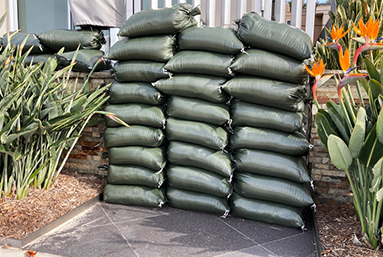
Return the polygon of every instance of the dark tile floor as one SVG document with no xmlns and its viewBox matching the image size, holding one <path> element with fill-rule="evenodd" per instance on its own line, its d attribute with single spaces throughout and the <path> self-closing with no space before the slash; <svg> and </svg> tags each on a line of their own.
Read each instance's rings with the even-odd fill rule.
<svg viewBox="0 0 383 257">
<path fill-rule="evenodd" d="M 77 257 L 99 257 L 142 256 L 255 256 L 277 256 L 312 257 L 317 256 L 315 241 L 315 232 L 310 215 L 306 218 L 307 231 L 303 232 L 299 229 L 288 228 L 229 216 L 225 219 L 220 218 L 216 215 L 182 210 L 165 207 L 161 209 L 153 209 L 147 208 L 99 203 L 86 212 L 65 223 L 56 229 L 41 237 L 25 247 L 32 250 L 64 256 Z"/>
</svg>

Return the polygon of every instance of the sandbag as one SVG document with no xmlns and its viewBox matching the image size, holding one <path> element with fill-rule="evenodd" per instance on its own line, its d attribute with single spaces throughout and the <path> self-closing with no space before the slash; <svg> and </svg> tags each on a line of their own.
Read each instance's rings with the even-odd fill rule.
<svg viewBox="0 0 383 257">
<path fill-rule="evenodd" d="M 198 99 L 190 98 L 176 96 L 172 96 L 168 98 L 167 103 L 166 114 L 171 117 L 189 120 L 202 122 L 211 124 L 219 126 L 227 123 L 230 119 L 229 106 L 225 104 L 218 104 Z"/>
<path fill-rule="evenodd" d="M 22 50 L 22 53 L 26 53 L 31 47 L 32 49 L 30 53 L 31 54 L 40 54 L 45 53 L 53 51 L 41 43 L 41 42 L 31 34 L 19 32 L 15 33 L 10 39 L 7 35 L 11 36 L 14 32 L 4 33 L 2 40 L 2 44 L 5 48 L 9 42 L 11 46 L 17 46 L 22 44 L 25 39 L 27 38 L 26 42 Z"/>
<path fill-rule="evenodd" d="M 114 114 L 129 125 L 139 125 L 150 126 L 155 128 L 159 128 L 164 127 L 165 123 L 165 118 L 164 114 L 163 109 L 157 106 L 153 106 L 144 104 L 136 104 L 132 103 L 134 104 L 129 104 L 109 105 L 105 107 L 105 112 L 110 112 Z M 122 125 L 106 116 L 105 115 L 105 120 L 106 126 L 111 127 L 118 127 Z"/>
<path fill-rule="evenodd" d="M 56 51 L 57 51 L 64 47 L 66 52 L 71 51 L 75 51 L 80 44 L 80 49 L 100 49 L 106 42 L 102 31 L 78 30 L 54 29 L 35 35 L 43 44 Z"/>
<path fill-rule="evenodd" d="M 231 213 L 233 216 L 274 224 L 290 227 L 302 228 L 304 227 L 304 223 L 302 219 L 302 212 L 301 208 L 276 203 L 253 199 L 246 198 L 234 193 L 230 200 Z"/>
<path fill-rule="evenodd" d="M 244 44 L 255 48 L 259 48 L 286 55 L 299 60 L 303 60 L 310 57 L 313 49 L 313 44 L 310 36 L 300 29 L 286 24 L 267 20 L 262 18 L 259 14 L 252 12 L 244 14 L 240 20 L 236 20 L 235 22 L 238 26 L 237 35 Z"/>
<path fill-rule="evenodd" d="M 176 208 L 195 211 L 208 212 L 206 213 L 220 214 L 226 216 L 230 210 L 228 205 L 228 201 L 227 199 L 201 193 L 183 190 L 177 189 L 170 187 L 167 188 L 166 196 L 171 207 Z"/>
<path fill-rule="evenodd" d="M 159 147 L 151 148 L 153 147 L 130 146 L 123 147 L 113 147 L 108 149 L 109 164 L 120 165 L 133 165 L 142 166 L 153 170 L 158 171 L 164 168 L 166 164 L 166 151 L 165 147 Z"/>
<path fill-rule="evenodd" d="M 299 183 L 303 183 L 310 182 L 310 178 L 308 172 L 307 165 L 302 157 L 288 155 L 266 151 L 261 150 L 239 149 L 233 153 L 232 157 L 235 164 L 236 169 L 240 172 L 245 172 L 262 175 L 288 179 Z"/>
<path fill-rule="evenodd" d="M 238 99 L 231 100 L 231 109 L 232 125 L 233 127 L 240 126 L 249 126 L 261 128 L 268 128 L 286 132 L 292 132 L 300 130 L 303 126 L 303 116 L 302 112 L 291 112 L 266 106 L 245 102 Z"/>
<path fill-rule="evenodd" d="M 230 138 L 230 150 L 236 150 L 242 148 L 256 149 L 261 150 L 265 150 L 284 154 L 293 155 L 302 155 L 306 154 L 310 147 L 310 144 L 302 133 L 298 132 L 287 133 L 270 129 L 247 127 L 235 127 L 233 134 Z"/>
<path fill-rule="evenodd" d="M 284 179 L 245 173 L 236 172 L 234 175 L 234 188 L 235 192 L 247 198 L 252 198 L 267 201 L 274 202 L 297 207 L 306 207 L 314 204 L 311 194 L 310 186 L 307 184 L 303 184 Z"/>
<path fill-rule="evenodd" d="M 45 53 L 47 54 L 31 54 L 27 56 L 26 57 L 24 61 L 25 64 L 28 65 L 32 63 L 33 65 L 42 62 L 45 64 L 48 60 L 50 57 L 50 59 L 54 59 L 56 58 L 54 54 L 50 53 Z"/>
<path fill-rule="evenodd" d="M 244 47 L 243 43 L 238 39 L 235 33 L 234 29 L 230 28 L 216 27 L 197 27 L 197 26 L 185 30 L 180 33 L 178 37 L 178 46 L 181 51 L 186 50 L 198 50 L 215 52 L 225 54 L 235 55 L 239 53 Z"/>
<path fill-rule="evenodd" d="M 306 96 L 306 89 L 304 85 L 295 84 L 273 80 L 265 79 L 259 77 L 237 76 L 226 83 L 223 88 L 227 93 L 239 99 L 253 103 L 274 107 L 285 110 L 295 112 L 304 110 L 304 104 L 303 100 Z"/>
<path fill-rule="evenodd" d="M 170 73 L 166 73 L 163 68 L 164 63 L 141 60 L 134 60 L 132 61 L 126 61 L 118 62 L 111 70 L 112 73 L 115 73 L 116 76 L 115 79 L 120 82 L 153 82 L 159 79 L 164 78 L 168 78 Z"/>
<path fill-rule="evenodd" d="M 154 128 L 145 126 L 133 125 L 128 128 L 124 126 L 122 127 L 110 128 L 106 128 L 104 136 L 104 143 L 107 148 L 118 146 L 140 146 L 157 147 L 161 145 L 164 139 L 164 135 L 161 129 Z"/>
<path fill-rule="evenodd" d="M 140 103 L 154 105 L 161 105 L 164 101 L 164 96 L 155 88 L 149 83 L 145 82 L 135 82 L 121 83 L 117 81 L 114 81 L 111 86 L 109 90 L 109 97 L 108 102 L 113 104 L 130 103 Z"/>
<path fill-rule="evenodd" d="M 164 175 L 163 171 L 154 171 L 150 169 L 141 166 L 121 165 L 113 165 L 111 163 L 108 167 L 107 183 L 117 185 L 136 185 L 145 186 L 153 188 L 160 188 L 164 181 Z"/>
<path fill-rule="evenodd" d="M 199 74 L 230 78 L 234 75 L 228 71 L 230 70 L 228 69 L 234 58 L 233 56 L 225 54 L 217 53 L 202 51 L 180 51 L 171 59 L 168 62 L 164 67 L 165 69 L 175 73 L 192 74 Z"/>
<path fill-rule="evenodd" d="M 134 205 L 147 207 L 160 208 L 165 204 L 166 200 L 164 191 L 160 189 L 141 186 L 117 185 L 112 185 L 108 184 L 104 187 L 103 198 L 106 203 L 120 204 L 129 205 Z"/>
<path fill-rule="evenodd" d="M 194 8 L 189 4 L 181 3 L 168 8 L 155 9 L 145 10 L 137 13 L 129 17 L 129 18 L 121 28 L 117 36 L 126 37 L 133 37 L 157 35 L 175 34 L 187 28 L 197 25 L 197 21 L 192 17 L 201 13 L 198 7 Z"/>
<path fill-rule="evenodd" d="M 161 62 L 166 62 L 173 57 L 176 50 L 176 45 L 175 38 L 171 36 L 167 35 L 161 36 L 155 36 L 135 38 L 128 39 L 124 39 L 115 43 L 108 51 L 103 58 L 114 60 L 147 60 Z"/>
<path fill-rule="evenodd" d="M 226 178 L 232 177 L 233 171 L 233 167 L 228 154 L 221 151 L 217 151 L 212 149 L 200 146 L 182 142 L 175 141 L 171 141 L 169 144 L 167 154 L 168 160 L 171 164 L 185 166 L 189 166 L 198 168 L 206 170 L 217 174 Z"/>
<path fill-rule="evenodd" d="M 246 75 L 256 76 L 294 83 L 301 84 L 308 84 L 309 78 L 307 71 L 306 71 L 304 62 L 294 59 L 294 58 L 271 52 L 259 49 L 247 49 L 246 53 L 242 53 L 237 56 L 234 62 L 230 65 L 230 69 L 234 72 Z"/>
<path fill-rule="evenodd" d="M 201 169 L 193 167 L 181 166 L 170 165 L 166 173 L 168 180 L 168 185 L 173 188 L 180 189 L 185 189 L 196 192 L 203 193 L 220 197 L 228 198 L 232 193 L 232 184 L 225 178 L 217 174 Z"/>
<path fill-rule="evenodd" d="M 179 141 L 191 143 L 207 147 L 213 149 L 217 150 L 221 150 L 225 148 L 228 143 L 228 133 L 223 128 L 208 124 L 200 122 L 190 121 L 172 118 L 168 118 L 166 124 L 166 133 L 168 140 L 173 141 Z"/>
<path fill-rule="evenodd" d="M 193 97 L 209 101 L 215 103 L 224 103 L 229 100 L 229 95 L 221 89 L 222 85 L 225 83 L 226 79 L 218 77 L 203 75 L 177 75 L 172 78 L 159 80 L 152 84 L 157 88 L 157 89 L 166 94 L 172 95 L 183 96 L 193 98 Z"/>
<path fill-rule="evenodd" d="M 81 49 L 77 51 L 77 55 L 75 58 L 76 51 L 66 52 L 59 54 L 55 54 L 56 57 L 61 65 L 66 66 L 70 65 L 74 57 L 75 59 L 75 64 L 72 69 L 73 71 L 86 72 L 90 72 L 97 63 L 95 71 L 104 70 L 109 70 L 110 66 L 110 60 L 103 60 L 102 58 L 104 54 L 103 51 L 97 50 L 91 50 Z"/>
</svg>

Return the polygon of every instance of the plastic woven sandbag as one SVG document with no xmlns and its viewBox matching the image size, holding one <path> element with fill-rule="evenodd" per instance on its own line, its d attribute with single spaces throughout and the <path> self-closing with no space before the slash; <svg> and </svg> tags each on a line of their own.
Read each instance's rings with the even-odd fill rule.
<svg viewBox="0 0 383 257">
<path fill-rule="evenodd" d="M 274 107 L 292 112 L 303 111 L 304 107 L 303 99 L 306 97 L 306 89 L 304 85 L 295 84 L 273 80 L 265 79 L 258 77 L 238 76 L 228 81 L 223 87 L 226 92 L 236 98 L 253 103 Z"/>
<path fill-rule="evenodd" d="M 225 216 L 230 212 L 228 201 L 226 198 L 222 198 L 206 194 L 195 192 L 177 189 L 170 187 L 167 188 L 166 196 L 171 207 L 176 208 L 195 211 L 208 212 L 206 213 L 220 214 Z"/>
<path fill-rule="evenodd" d="M 257 49 L 250 49 L 243 53 L 239 54 L 231 65 L 230 67 L 232 71 L 245 75 L 256 76 L 284 81 L 293 83 L 304 84 L 308 83 L 309 77 L 303 62 L 290 57 L 275 53 L 263 50 Z"/>
<path fill-rule="evenodd" d="M 119 118 L 125 122 L 129 125 L 139 125 L 150 126 L 156 128 L 162 128 L 165 124 L 165 118 L 164 114 L 163 109 L 157 106 L 153 106 L 144 104 L 121 104 L 119 105 L 109 105 L 105 107 L 105 111 L 113 113 Z M 105 116 L 105 122 L 108 127 L 118 127 L 122 125 L 111 119 Z"/>
<path fill-rule="evenodd" d="M 120 82 L 153 82 L 159 79 L 165 78 L 169 78 L 169 73 L 166 73 L 163 68 L 164 63 L 141 60 L 134 60 L 132 61 L 126 61 L 118 62 L 111 70 L 111 72 L 116 74 L 115 79 Z"/>
<path fill-rule="evenodd" d="M 197 25 L 197 21 L 192 17 L 201 13 L 198 7 L 194 8 L 189 4 L 181 3 L 168 8 L 156 9 L 152 9 L 139 12 L 131 16 L 122 27 L 118 35 L 122 37 L 133 37 L 157 35 L 175 34 L 187 28 Z"/>
<path fill-rule="evenodd" d="M 10 45 L 13 46 L 21 45 L 23 41 L 27 38 L 27 40 L 25 44 L 22 52 L 24 53 L 26 52 L 32 47 L 30 54 L 40 54 L 45 53 L 53 51 L 41 43 L 40 42 L 40 41 L 31 34 L 19 32 L 17 32 L 12 36 L 10 41 Z M 9 32 L 9 34 L 7 33 L 4 34 L 2 40 L 2 44 L 5 48 L 9 42 L 9 39 L 8 35 L 10 36 L 15 32 Z"/>
<path fill-rule="evenodd" d="M 104 136 L 105 141 L 104 142 L 106 147 L 108 148 L 116 146 L 140 146 L 157 147 L 161 145 L 164 139 L 164 135 L 161 129 L 152 128 L 145 126 L 133 125 L 129 127 L 106 128 Z"/>
<path fill-rule="evenodd" d="M 245 173 L 236 172 L 234 175 L 234 188 L 235 192 L 247 198 L 253 198 L 266 201 L 275 202 L 297 207 L 306 207 L 312 205 L 314 202 L 311 196 L 310 186 L 307 184 L 303 184 L 284 179 Z"/>
<path fill-rule="evenodd" d="M 80 44 L 80 49 L 100 49 L 102 45 L 106 43 L 104 36 L 102 31 L 77 30 L 57 29 L 47 31 L 39 34 L 35 34 L 38 39 L 44 44 L 50 48 L 57 51 L 64 47 L 65 47 L 65 51 L 75 51 Z"/>
<path fill-rule="evenodd" d="M 234 29 L 230 28 L 216 27 L 193 27 L 188 29 L 181 32 L 178 37 L 178 46 L 181 51 L 186 50 L 198 50 L 216 52 L 226 54 L 234 55 L 240 52 L 244 47 L 243 43 L 238 39 L 235 33 Z"/>
<path fill-rule="evenodd" d="M 174 188 L 179 189 L 186 189 L 190 191 L 198 192 L 216 196 L 228 198 L 232 193 L 232 184 L 225 178 L 217 174 L 201 169 L 193 167 L 180 166 L 170 165 L 166 173 L 168 180 L 168 185 Z"/>
<path fill-rule="evenodd" d="M 193 97 L 209 101 L 215 103 L 225 103 L 229 98 L 228 94 L 221 89 L 221 85 L 225 83 L 226 79 L 218 77 L 202 75 L 197 76 L 189 75 L 177 75 L 172 78 L 159 80 L 152 84 L 158 89 L 166 94 L 173 95 L 189 97 L 193 98 Z"/>
<path fill-rule="evenodd" d="M 166 62 L 172 58 L 176 50 L 176 45 L 175 38 L 167 35 L 157 36 L 134 38 L 128 39 L 124 39 L 115 43 L 108 51 L 103 58 L 114 60 L 147 60 L 161 62 Z"/>
<path fill-rule="evenodd" d="M 237 35 L 244 44 L 252 47 L 264 49 L 292 57 L 299 60 L 303 60 L 308 58 L 311 56 L 313 45 L 311 38 L 305 32 L 298 28 L 286 24 L 263 19 L 260 15 L 254 12 L 251 12 L 243 15 L 241 19 L 235 21 L 238 25 Z"/>
<path fill-rule="evenodd" d="M 231 101 L 231 109 L 232 125 L 233 127 L 240 126 L 249 126 L 263 128 L 269 128 L 281 131 L 288 132 L 292 132 L 300 130 L 303 126 L 303 114 L 300 112 L 291 112 L 266 106 L 254 104 L 235 99 Z"/>
<path fill-rule="evenodd" d="M 310 178 L 308 172 L 307 165 L 302 157 L 293 156 L 261 150 L 239 149 L 233 153 L 233 160 L 235 164 L 236 169 L 240 172 L 246 172 L 254 174 L 264 175 L 268 176 L 288 179 L 299 183 L 303 183 L 310 182 Z"/>
<path fill-rule="evenodd" d="M 106 203 L 120 204 L 129 205 L 134 205 L 148 207 L 161 208 L 166 202 L 164 190 L 142 186 L 115 185 L 107 184 L 104 188 L 103 196 Z"/>
<path fill-rule="evenodd" d="M 268 223 L 281 225 L 283 226 L 300 228 L 304 227 L 304 223 L 302 219 L 302 212 L 301 208 L 270 202 L 242 197 L 235 193 L 234 193 L 230 200 L 231 214 L 234 216 Z"/>
<path fill-rule="evenodd" d="M 113 104 L 130 103 L 140 103 L 154 105 L 161 105 L 164 101 L 164 96 L 155 88 L 149 83 L 145 82 L 136 82 L 122 83 L 114 81 L 111 86 L 109 90 L 109 97 L 108 102 Z"/>
<path fill-rule="evenodd" d="M 49 58 L 53 59 L 56 58 L 54 54 L 51 54 L 47 53 L 45 54 L 31 54 L 26 57 L 24 63 L 27 65 L 31 64 L 29 63 L 35 64 L 39 64 L 37 63 L 43 62 L 45 64 Z"/>
<path fill-rule="evenodd" d="M 310 145 L 305 136 L 299 132 L 288 133 L 274 130 L 270 129 L 247 127 L 235 127 L 233 134 L 230 138 L 230 150 L 237 150 L 243 148 L 265 150 L 284 154 L 293 155 L 304 155 L 310 149 Z"/>
<path fill-rule="evenodd" d="M 131 165 L 135 166 L 136 165 L 145 167 L 153 170 L 158 171 L 164 168 L 166 164 L 166 148 L 162 147 L 158 147 L 152 148 L 153 147 L 130 146 L 123 147 L 113 147 L 108 149 L 109 164 L 120 165 Z"/>
<path fill-rule="evenodd" d="M 109 184 L 122 185 L 134 185 L 147 186 L 153 188 L 159 188 L 163 184 L 164 180 L 164 173 L 161 171 L 154 171 L 150 169 L 141 166 L 115 165 L 109 164 L 108 169 L 107 181 Z"/>
<path fill-rule="evenodd" d="M 211 124 L 219 126 L 224 124 L 230 120 L 229 106 L 225 104 L 218 104 L 198 99 L 190 98 L 176 96 L 172 96 L 168 98 L 166 111 L 167 115 L 171 117 L 189 120 L 202 122 Z"/>
<path fill-rule="evenodd" d="M 164 68 L 170 71 L 175 73 L 192 74 L 198 74 L 209 75 L 228 78 L 232 78 L 234 74 L 230 74 L 228 69 L 234 58 L 232 55 L 202 51 L 180 51 L 171 59 L 165 64 Z"/>
<path fill-rule="evenodd" d="M 171 164 L 185 166 L 190 166 L 200 168 L 217 174 L 226 178 L 230 178 L 233 173 L 233 167 L 228 154 L 221 151 L 217 151 L 212 149 L 200 146 L 182 142 L 175 141 L 171 141 L 169 144 L 167 154 L 168 160 Z"/>
<path fill-rule="evenodd" d="M 208 124 L 200 122 L 191 121 L 183 120 L 172 118 L 168 118 L 166 124 L 166 133 L 168 140 L 172 141 L 179 141 L 191 143 L 211 148 L 211 149 L 220 150 L 224 149 L 228 143 L 228 133 L 223 128 Z"/>
<path fill-rule="evenodd" d="M 80 49 L 77 53 L 75 60 L 75 64 L 72 70 L 77 71 L 90 72 L 97 63 L 95 71 L 102 70 L 109 70 L 110 66 L 110 60 L 102 60 L 99 64 L 98 61 L 103 57 L 104 53 L 99 50 L 92 50 Z M 61 65 L 66 66 L 70 65 L 74 57 L 75 57 L 76 51 L 72 51 L 70 52 L 65 52 L 61 54 L 55 54 L 56 57 Z"/>
</svg>

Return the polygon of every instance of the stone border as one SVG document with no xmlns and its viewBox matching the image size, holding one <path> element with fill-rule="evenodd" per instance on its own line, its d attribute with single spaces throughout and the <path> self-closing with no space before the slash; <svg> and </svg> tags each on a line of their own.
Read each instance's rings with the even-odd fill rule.
<svg viewBox="0 0 383 257">
<path fill-rule="evenodd" d="M 33 241 L 39 237 L 49 232 L 54 229 L 81 213 L 93 206 L 102 200 L 102 193 L 93 198 L 72 210 L 36 231 L 22 239 L 17 239 L 6 237 L 0 237 L 0 245 L 5 245 L 17 248 L 21 248 Z"/>
</svg>

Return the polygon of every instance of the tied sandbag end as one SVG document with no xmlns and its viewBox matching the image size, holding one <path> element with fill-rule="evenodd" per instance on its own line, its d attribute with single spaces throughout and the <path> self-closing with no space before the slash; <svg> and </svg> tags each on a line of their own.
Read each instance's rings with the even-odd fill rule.
<svg viewBox="0 0 383 257">
<path fill-rule="evenodd" d="M 231 210 L 226 210 L 224 214 L 221 216 L 219 217 L 222 218 L 226 218 L 228 215 L 230 211 Z"/>
</svg>

